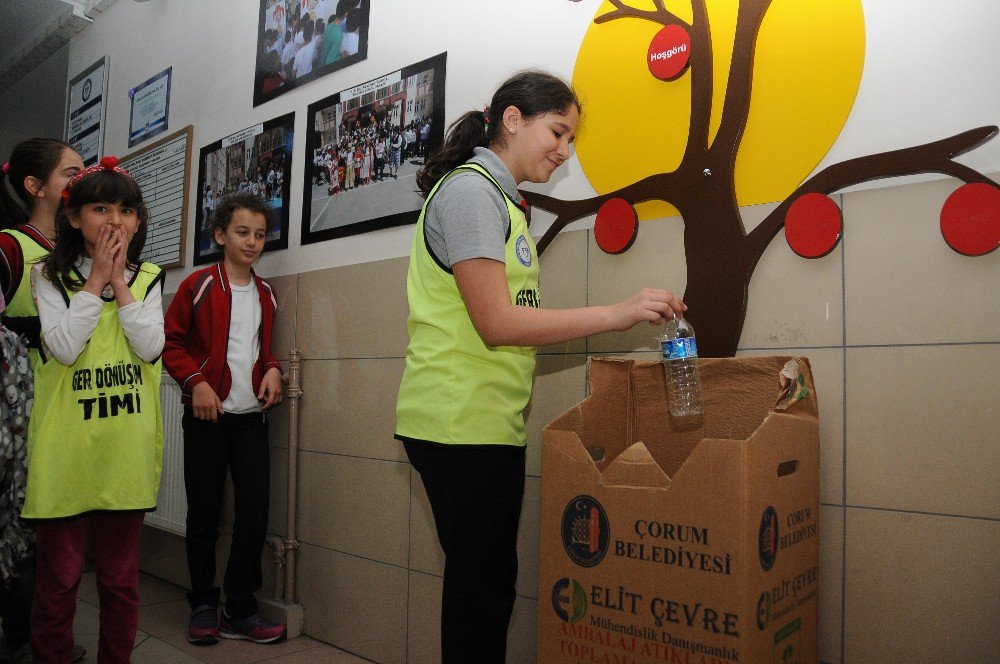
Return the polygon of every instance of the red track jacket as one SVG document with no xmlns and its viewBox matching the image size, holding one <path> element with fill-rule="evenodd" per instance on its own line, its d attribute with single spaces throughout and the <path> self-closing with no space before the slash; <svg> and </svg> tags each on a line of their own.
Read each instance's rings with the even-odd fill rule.
<svg viewBox="0 0 1000 664">
<path fill-rule="evenodd" d="M 181 387 L 183 403 L 190 405 L 193 386 L 206 380 L 222 402 L 226 400 L 231 387 L 231 372 L 227 362 L 227 357 L 231 311 L 231 294 L 224 264 L 220 262 L 190 274 L 180 285 L 165 315 L 165 344 L 162 356 L 164 365 L 171 376 Z M 251 278 L 256 282 L 262 313 L 259 356 L 252 369 L 252 382 L 255 393 L 259 390 L 264 373 L 272 367 L 281 367 L 271 350 L 272 329 L 277 303 L 272 287 L 251 270 Z"/>
</svg>

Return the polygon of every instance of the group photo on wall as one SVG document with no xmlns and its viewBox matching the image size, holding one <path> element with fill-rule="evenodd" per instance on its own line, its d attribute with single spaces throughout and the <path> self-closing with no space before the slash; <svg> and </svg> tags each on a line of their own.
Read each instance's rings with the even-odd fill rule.
<svg viewBox="0 0 1000 664">
<path fill-rule="evenodd" d="M 444 130 L 444 89 L 446 53 L 434 57 L 345 90 L 310 105 L 307 112 L 302 239 L 303 244 L 415 222 L 423 200 L 417 191 L 416 175 L 427 156 L 440 146 Z"/>
<path fill-rule="evenodd" d="M 366 59 L 367 55 L 370 0 L 260 0 L 256 62 L 253 102 L 256 106 L 275 98 L 302 84 Z"/>
<path fill-rule="evenodd" d="M 202 148 L 199 159 L 198 204 L 196 211 L 194 265 L 217 261 L 222 255 L 214 240 L 211 216 L 216 207 L 226 196 L 237 193 L 249 193 L 258 197 L 274 209 L 274 222 L 268 227 L 264 251 L 286 248 L 288 244 L 289 192 L 294 134 L 294 113 L 290 113 L 238 132 Z"/>
</svg>

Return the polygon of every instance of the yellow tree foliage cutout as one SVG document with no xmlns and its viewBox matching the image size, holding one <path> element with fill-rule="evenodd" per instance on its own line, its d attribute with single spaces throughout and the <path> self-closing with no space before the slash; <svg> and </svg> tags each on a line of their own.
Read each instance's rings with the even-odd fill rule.
<svg viewBox="0 0 1000 664">
<path fill-rule="evenodd" d="M 685 0 L 681 2 L 608 0 L 602 4 L 581 46 L 573 81 L 586 108 L 576 150 L 597 197 L 568 202 L 531 191 L 521 191 L 529 205 L 557 215 L 538 245 L 540 253 L 569 222 L 596 213 L 595 238 L 602 249 L 616 254 L 627 250 L 636 237 L 639 219 L 680 215 L 684 224 L 688 315 L 699 334 L 699 354 L 708 357 L 735 355 L 745 316 L 749 282 L 760 256 L 782 228 L 793 251 L 813 259 L 831 252 L 843 234 L 840 211 L 829 195 L 846 187 L 871 180 L 923 172 L 942 172 L 968 183 L 953 193 L 942 209 L 942 232 L 950 247 L 969 256 L 987 253 L 1000 244 L 1000 186 L 953 158 L 977 147 L 997 134 L 997 126 L 980 127 L 927 144 L 852 159 L 828 167 L 809 177 L 841 131 L 857 92 L 864 55 L 864 26 L 860 1 L 774 3 L 763 0 Z M 739 206 L 780 200 L 778 207 L 750 232 L 745 231 Z"/>
</svg>

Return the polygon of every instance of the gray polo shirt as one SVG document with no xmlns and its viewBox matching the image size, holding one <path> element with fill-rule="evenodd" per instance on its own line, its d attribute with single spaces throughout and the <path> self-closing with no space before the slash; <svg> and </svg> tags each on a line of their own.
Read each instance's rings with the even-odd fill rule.
<svg viewBox="0 0 1000 664">
<path fill-rule="evenodd" d="M 441 263 L 449 268 L 456 263 L 473 258 L 486 258 L 505 263 L 505 244 L 510 225 L 505 197 L 481 174 L 473 172 L 459 172 L 450 176 L 437 190 L 425 214 L 424 225 L 429 248 Z M 521 201 L 513 176 L 499 157 L 488 148 L 476 147 L 470 161 L 484 167 L 514 201 Z"/>
</svg>

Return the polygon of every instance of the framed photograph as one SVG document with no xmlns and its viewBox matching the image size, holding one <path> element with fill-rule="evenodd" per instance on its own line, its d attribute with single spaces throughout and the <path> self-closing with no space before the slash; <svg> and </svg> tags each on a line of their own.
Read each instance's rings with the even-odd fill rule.
<svg viewBox="0 0 1000 664">
<path fill-rule="evenodd" d="M 253 105 L 257 106 L 281 95 L 303 84 L 366 59 L 368 47 L 370 0 L 259 0 L 258 36 L 253 96 Z"/>
<path fill-rule="evenodd" d="M 340 92 L 310 105 L 307 110 L 304 190 L 301 244 L 306 244 L 416 222 L 423 200 L 417 189 L 415 178 L 426 157 L 441 145 L 444 134 L 446 52 Z"/>
<path fill-rule="evenodd" d="M 200 150 L 198 184 L 198 202 L 195 218 L 194 247 L 194 265 L 200 265 L 221 259 L 222 252 L 214 241 L 211 215 L 220 202 L 228 195 L 240 192 L 248 192 L 261 198 L 275 210 L 273 224 L 268 227 L 264 251 L 288 248 L 289 199 L 294 123 L 294 113 L 290 113 L 242 130 L 204 147 Z"/>
<path fill-rule="evenodd" d="M 81 156 L 85 166 L 95 165 L 103 153 L 104 141 L 104 123 L 108 82 L 108 72 L 109 58 L 104 56 L 77 76 L 70 80 L 67 89 L 66 140 Z"/>
<path fill-rule="evenodd" d="M 170 87 L 172 67 L 168 68 L 134 88 L 128 91 L 131 105 L 128 146 L 132 147 L 145 140 L 167 130 L 168 126 L 168 118 Z"/>
</svg>

